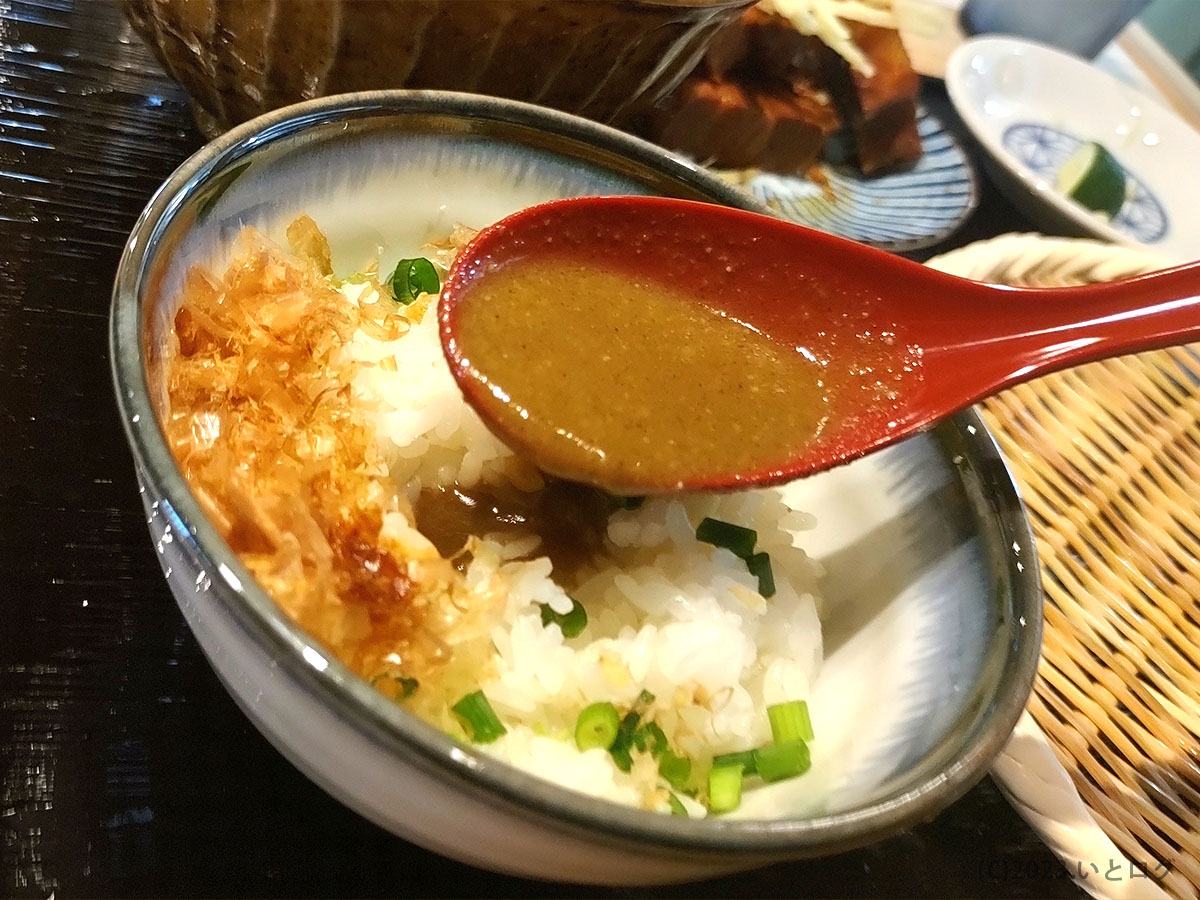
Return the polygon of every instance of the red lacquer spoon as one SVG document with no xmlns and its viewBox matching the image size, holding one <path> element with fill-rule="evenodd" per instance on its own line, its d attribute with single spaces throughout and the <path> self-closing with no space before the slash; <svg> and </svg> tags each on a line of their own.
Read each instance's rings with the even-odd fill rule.
<svg viewBox="0 0 1200 900">
<path fill-rule="evenodd" d="M 1125 281 L 1064 289 L 1018 289 L 963 280 L 850 241 L 764 216 L 702 203 L 643 197 L 599 197 L 558 201 L 524 210 L 482 231 L 458 258 L 441 293 L 440 320 L 443 348 L 465 396 L 498 436 L 551 473 L 626 493 L 727 489 L 783 481 L 832 467 L 905 438 L 1004 388 L 1071 365 L 1200 339 L 1200 264 L 1195 263 Z"/>
</svg>

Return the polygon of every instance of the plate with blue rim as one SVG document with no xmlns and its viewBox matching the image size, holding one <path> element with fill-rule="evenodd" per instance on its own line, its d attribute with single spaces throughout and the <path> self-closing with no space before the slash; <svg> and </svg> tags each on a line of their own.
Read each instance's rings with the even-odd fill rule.
<svg viewBox="0 0 1200 900">
<path fill-rule="evenodd" d="M 921 159 L 909 169 L 867 177 L 850 165 L 818 164 L 818 179 L 762 172 L 736 173 L 732 176 L 751 194 L 785 219 L 890 251 L 916 250 L 939 243 L 960 227 L 979 203 L 977 176 L 963 147 L 934 113 L 919 105 L 916 119 L 923 152 Z"/>
<path fill-rule="evenodd" d="M 985 163 L 998 188 L 1039 227 L 1051 233 L 1082 234 L 1153 251 L 1170 263 L 1200 259 L 1200 205 L 1187 186 L 1193 182 L 1200 153 L 1200 133 L 1164 105 L 1081 58 L 1038 43 L 1010 37 L 988 36 L 967 40 L 950 55 L 946 71 L 946 89 L 958 113 L 986 152 Z M 1101 144 L 1124 170 L 1125 200 L 1111 220 L 1084 207 L 1062 192 L 1056 181 L 1059 172 L 1073 152 L 1084 142 Z"/>
</svg>

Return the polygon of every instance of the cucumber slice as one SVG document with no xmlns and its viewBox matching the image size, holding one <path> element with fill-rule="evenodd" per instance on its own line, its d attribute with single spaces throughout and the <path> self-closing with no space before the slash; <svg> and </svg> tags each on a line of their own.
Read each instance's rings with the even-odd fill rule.
<svg viewBox="0 0 1200 900">
<path fill-rule="evenodd" d="M 1080 204 L 1111 219 L 1120 211 L 1126 196 L 1126 177 L 1123 168 L 1106 148 L 1096 142 L 1085 142 L 1076 149 L 1058 171 L 1056 180 L 1058 189 Z"/>
</svg>

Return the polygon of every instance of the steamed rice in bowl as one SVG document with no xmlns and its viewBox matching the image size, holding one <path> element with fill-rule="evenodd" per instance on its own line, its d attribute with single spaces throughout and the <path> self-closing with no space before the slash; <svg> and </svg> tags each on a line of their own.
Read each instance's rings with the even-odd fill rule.
<svg viewBox="0 0 1200 900">
<path fill-rule="evenodd" d="M 195 268 L 188 273 L 166 363 L 169 407 L 164 424 L 173 453 L 218 530 L 285 612 L 376 689 L 451 735 L 567 788 L 650 810 L 705 815 L 713 758 L 773 745 L 768 709 L 808 699 L 822 658 L 817 564 L 800 548 L 813 517 L 795 508 L 786 486 L 719 495 L 620 498 L 546 477 L 496 439 L 464 401 L 441 352 L 436 321 L 436 294 L 415 290 L 403 297 L 371 267 L 343 279 L 334 278 L 328 244 L 311 220 L 299 219 L 288 231 L 289 251 L 246 231 L 223 274 Z M 753 552 L 769 559 L 769 575 L 700 529 L 706 519 L 753 531 Z M 582 711 L 597 707 L 617 714 L 623 731 L 611 747 L 579 744 Z M 472 232 L 457 229 L 423 253 L 441 276 Z M 500 726 L 483 728 L 460 701 L 481 695 Z"/>
</svg>

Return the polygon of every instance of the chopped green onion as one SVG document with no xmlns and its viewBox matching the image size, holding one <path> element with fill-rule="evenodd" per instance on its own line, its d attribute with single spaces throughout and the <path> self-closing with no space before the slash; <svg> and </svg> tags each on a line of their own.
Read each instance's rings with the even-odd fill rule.
<svg viewBox="0 0 1200 900">
<path fill-rule="evenodd" d="M 708 776 L 709 810 L 713 813 L 721 813 L 733 811 L 740 805 L 743 775 L 741 764 L 734 764 L 710 768 Z"/>
<path fill-rule="evenodd" d="M 580 603 L 572 598 L 572 607 L 565 615 L 557 612 L 547 604 L 540 604 L 542 625 L 547 628 L 552 624 L 558 624 L 565 639 L 573 638 L 579 635 L 586 627 L 588 620 L 586 611 Z"/>
<path fill-rule="evenodd" d="M 765 552 L 754 553 L 757 537 L 757 531 L 709 517 L 705 517 L 695 531 L 698 540 L 729 550 L 745 561 L 749 572 L 757 578 L 759 593 L 765 598 L 770 598 L 775 594 L 776 588 L 769 554 Z"/>
<path fill-rule="evenodd" d="M 690 758 L 675 753 L 660 726 L 654 722 L 648 722 L 636 730 L 632 736 L 632 746 L 641 751 L 649 753 L 656 761 L 660 776 L 676 789 L 682 789 L 690 777 L 692 765 Z"/>
<path fill-rule="evenodd" d="M 652 747 L 660 745 L 668 749 L 665 735 L 656 723 L 648 723 L 646 729 L 638 729 L 642 716 L 648 706 L 654 702 L 655 694 L 643 689 L 639 694 L 632 707 L 622 719 L 616 738 L 609 748 L 609 752 L 618 768 L 625 772 L 629 772 L 632 765 L 631 749 L 636 748 L 645 752 L 649 746 L 651 754 L 655 753 Z"/>
<path fill-rule="evenodd" d="M 440 282 L 436 269 L 428 259 L 423 258 L 401 259 L 387 280 L 391 287 L 396 301 L 404 305 L 409 305 L 424 293 L 434 294 L 439 290 Z"/>
<path fill-rule="evenodd" d="M 608 749 L 610 754 L 618 768 L 622 771 L 627 773 L 631 770 L 632 764 L 631 750 L 635 733 L 640 719 L 640 714 L 635 711 L 630 711 L 622 719 L 616 737 Z"/>
<path fill-rule="evenodd" d="M 757 538 L 756 531 L 706 516 L 696 530 L 696 537 L 700 541 L 727 549 L 743 559 L 747 558 L 753 553 Z"/>
<path fill-rule="evenodd" d="M 451 707 L 474 742 L 482 744 L 491 743 L 506 733 L 506 729 L 497 716 L 481 689 L 466 695 Z"/>
<path fill-rule="evenodd" d="M 738 764 L 742 766 L 744 775 L 752 775 L 757 773 L 753 749 L 714 756 L 712 763 L 713 767 L 725 766 Z"/>
<path fill-rule="evenodd" d="M 810 741 L 814 736 L 806 700 L 796 700 L 768 706 L 767 711 L 774 743 L 781 744 L 799 740 Z"/>
<path fill-rule="evenodd" d="M 682 790 L 690 779 L 692 768 L 692 762 L 690 758 L 679 755 L 667 747 L 657 759 L 659 774 L 667 783 L 677 790 Z"/>
<path fill-rule="evenodd" d="M 753 554 L 746 558 L 747 570 L 758 579 L 758 591 L 762 597 L 769 598 L 773 596 L 776 590 L 769 553 L 764 552 Z"/>
<path fill-rule="evenodd" d="M 788 743 L 767 745 L 754 751 L 757 773 L 764 782 L 773 782 L 797 776 L 808 770 L 812 764 L 808 746 L 802 741 L 793 741 Z"/>
<path fill-rule="evenodd" d="M 637 749 L 650 754 L 656 756 L 665 749 L 669 749 L 667 738 L 659 725 L 654 722 L 649 722 L 637 729 L 632 736 L 632 743 Z"/>
<path fill-rule="evenodd" d="M 578 716 L 574 734 L 576 744 L 579 750 L 584 751 L 598 747 L 606 750 L 611 747 L 617 736 L 621 721 L 616 707 L 610 702 L 597 702 L 585 707 Z"/>
<path fill-rule="evenodd" d="M 688 817 L 687 809 L 677 796 L 673 793 L 668 792 L 668 803 L 670 810 L 672 816 Z"/>
</svg>

